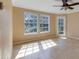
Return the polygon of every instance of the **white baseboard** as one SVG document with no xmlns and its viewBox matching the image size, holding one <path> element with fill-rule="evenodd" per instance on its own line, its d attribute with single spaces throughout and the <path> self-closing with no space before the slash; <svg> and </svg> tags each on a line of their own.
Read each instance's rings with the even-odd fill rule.
<svg viewBox="0 0 79 59">
<path fill-rule="evenodd" d="M 40 40 L 53 38 L 57 38 L 57 36 L 55 35 L 48 35 L 44 36 L 41 36 L 41 39 L 40 36 L 35 38 L 31 38 L 26 40 L 27 39 L 24 40 L 14 41 L 13 45 L 18 45 L 19 44 L 31 42 Z"/>
<path fill-rule="evenodd" d="M 78 37 L 72 36 L 74 37 L 70 37 L 68 38 L 79 40 L 79 37 Z"/>
</svg>

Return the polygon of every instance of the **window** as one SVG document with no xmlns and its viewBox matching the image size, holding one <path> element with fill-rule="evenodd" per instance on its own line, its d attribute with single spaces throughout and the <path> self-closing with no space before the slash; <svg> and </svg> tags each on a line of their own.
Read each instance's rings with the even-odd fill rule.
<svg viewBox="0 0 79 59">
<path fill-rule="evenodd" d="M 40 32 L 49 32 L 50 28 L 49 29 L 50 25 L 49 27 L 50 23 L 49 24 L 50 21 L 49 16 L 41 15 L 40 18 Z"/>
<path fill-rule="evenodd" d="M 49 32 L 50 30 L 50 22 L 49 24 L 50 21 L 49 16 L 45 15 L 40 15 L 29 13 L 24 13 L 24 34 L 28 34 L 41 33 Z M 39 24 L 38 20 L 41 22 Z M 38 19 L 38 18 L 39 16 L 41 18 Z M 38 29 L 39 26 L 40 29 Z M 40 30 L 40 32 L 37 31 Z"/>
<path fill-rule="evenodd" d="M 37 15 L 29 13 L 25 13 L 24 16 L 25 16 L 24 21 L 24 23 L 25 33 L 36 33 L 37 31 L 37 19 L 38 21 Z"/>
</svg>

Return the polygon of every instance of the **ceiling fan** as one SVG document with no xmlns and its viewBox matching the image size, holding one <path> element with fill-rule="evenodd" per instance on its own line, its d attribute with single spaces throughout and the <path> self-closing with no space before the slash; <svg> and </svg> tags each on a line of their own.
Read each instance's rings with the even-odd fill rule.
<svg viewBox="0 0 79 59">
<path fill-rule="evenodd" d="M 60 5 L 54 5 L 54 7 L 63 7 L 59 10 L 62 10 L 65 9 L 63 10 L 72 9 L 70 10 L 75 9 L 71 6 L 79 5 L 79 2 L 74 3 L 70 4 L 67 2 L 70 0 L 62 0 L 63 5 L 59 6 Z"/>
</svg>

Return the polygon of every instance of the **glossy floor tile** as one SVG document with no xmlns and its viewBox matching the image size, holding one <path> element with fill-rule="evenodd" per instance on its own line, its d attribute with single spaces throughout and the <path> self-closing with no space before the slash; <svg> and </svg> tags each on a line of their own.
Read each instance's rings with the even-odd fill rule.
<svg viewBox="0 0 79 59">
<path fill-rule="evenodd" d="M 35 42 L 27 43 L 14 46 L 13 52 L 12 59 L 79 59 L 79 40 L 73 39 L 67 39 L 61 38 L 63 39 L 60 38 L 58 39 L 51 39 L 43 40 Z"/>
</svg>

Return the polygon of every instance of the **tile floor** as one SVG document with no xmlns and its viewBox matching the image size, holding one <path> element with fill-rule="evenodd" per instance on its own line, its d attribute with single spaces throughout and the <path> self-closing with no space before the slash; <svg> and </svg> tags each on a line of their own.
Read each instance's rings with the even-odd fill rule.
<svg viewBox="0 0 79 59">
<path fill-rule="evenodd" d="M 37 41 L 34 42 L 22 44 L 14 46 L 12 59 L 79 59 L 79 40 L 74 39 L 70 39 L 60 38 L 58 39 L 50 39 L 38 41 L 36 42 Z"/>
</svg>

